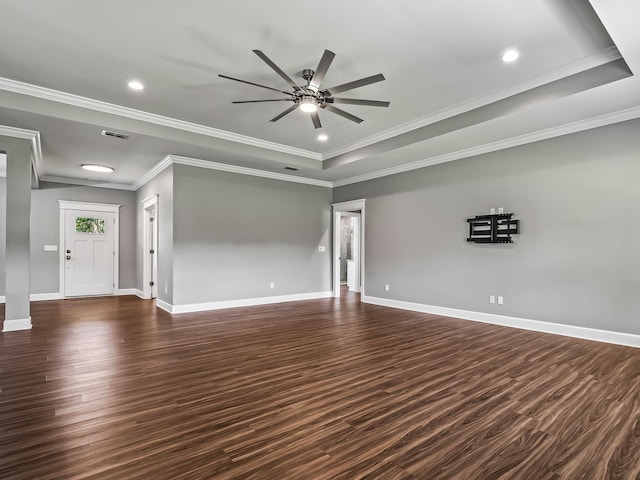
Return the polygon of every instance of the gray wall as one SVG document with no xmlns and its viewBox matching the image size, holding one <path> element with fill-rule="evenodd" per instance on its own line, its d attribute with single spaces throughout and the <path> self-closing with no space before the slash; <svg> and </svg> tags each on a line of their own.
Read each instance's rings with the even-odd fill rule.
<svg viewBox="0 0 640 480">
<path fill-rule="evenodd" d="M 326 188 L 185 166 L 174 165 L 174 290 L 173 303 L 177 305 L 326 291 L 331 290 L 330 223 L 331 190 Z M 326 245 L 326 253 L 318 253 L 318 245 Z M 275 289 L 270 289 L 270 282 L 275 282 Z"/>
<path fill-rule="evenodd" d="M 60 240 L 59 233 L 60 212 L 58 200 L 64 200 L 123 205 L 120 209 L 119 262 L 119 289 L 135 288 L 135 252 L 134 248 L 136 235 L 135 230 L 135 193 L 130 191 L 42 182 L 39 190 L 32 190 L 31 215 L 31 293 L 53 293 L 59 291 L 59 252 L 44 252 L 44 245 L 59 245 Z"/>
<path fill-rule="evenodd" d="M 4 296 L 6 291 L 5 265 L 6 239 L 6 178 L 0 178 L 0 295 Z"/>
<path fill-rule="evenodd" d="M 519 317 L 550 322 L 639 334 L 640 290 L 640 187 L 640 121 L 636 120 L 485 155 L 334 189 L 334 202 L 366 198 L 366 295 L 424 304 Z M 489 212 L 490 207 L 503 207 L 521 221 L 521 231 L 512 245 L 479 245 L 467 243 L 467 218 Z M 488 304 L 488 295 L 504 295 L 505 305 Z M 387 293 L 384 284 L 391 285 Z"/>
<path fill-rule="evenodd" d="M 32 190 L 30 238 L 31 242 L 31 260 L 30 287 L 31 293 L 59 293 L 59 252 L 44 252 L 44 245 L 59 245 L 59 200 L 65 200 L 117 204 L 122 205 L 120 212 L 120 240 L 119 287 L 123 289 L 135 287 L 135 214 L 134 210 L 135 193 L 127 191 L 41 182 L 39 190 Z M 6 178 L 1 178 L 0 183 L 0 202 L 5 203 Z M 4 242 L 0 242 L 0 267 L 4 271 L 5 246 Z M 3 239 L 6 224 L 3 212 L 0 219 L 0 233 Z M 5 294 L 4 275 L 0 275 L 0 296 Z M 3 207 L 0 211 L 5 212 Z"/>
<path fill-rule="evenodd" d="M 144 217 L 141 202 L 153 195 L 158 195 L 157 217 L 158 239 L 158 299 L 170 304 L 173 303 L 173 181 L 173 166 L 169 166 L 136 192 L 137 228 L 136 257 L 136 288 L 143 292 L 143 241 Z"/>
</svg>

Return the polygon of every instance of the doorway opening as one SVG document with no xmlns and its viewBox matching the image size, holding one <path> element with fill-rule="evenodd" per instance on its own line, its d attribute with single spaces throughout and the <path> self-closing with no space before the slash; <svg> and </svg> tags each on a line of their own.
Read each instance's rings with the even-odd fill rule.
<svg viewBox="0 0 640 480">
<path fill-rule="evenodd" d="M 333 204 L 334 219 L 333 226 L 333 291 L 334 297 L 341 297 L 341 290 L 364 294 L 364 237 L 365 199 Z"/>
</svg>

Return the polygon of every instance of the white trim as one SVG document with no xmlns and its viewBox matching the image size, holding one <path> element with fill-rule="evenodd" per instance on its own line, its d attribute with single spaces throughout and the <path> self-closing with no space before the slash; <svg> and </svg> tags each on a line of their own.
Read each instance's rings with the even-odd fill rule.
<svg viewBox="0 0 640 480">
<path fill-rule="evenodd" d="M 58 200 L 60 209 L 71 210 L 87 210 L 114 213 L 118 214 L 121 207 L 121 205 L 111 204 L 107 204 L 84 202 L 76 201 Z"/>
<path fill-rule="evenodd" d="M 31 318 L 30 316 L 24 319 L 20 319 L 4 320 L 2 332 L 8 332 L 24 330 L 30 330 L 32 327 Z"/>
<path fill-rule="evenodd" d="M 340 297 L 340 269 L 339 265 L 340 245 L 340 217 L 342 212 L 347 212 L 356 210 L 360 210 L 360 275 L 361 295 L 364 296 L 365 292 L 365 207 L 366 199 L 358 199 L 356 200 L 347 201 L 332 204 L 333 214 L 333 240 L 332 271 L 333 275 L 332 288 L 334 297 Z"/>
<path fill-rule="evenodd" d="M 480 155 L 553 138 L 567 135 L 626 121 L 632 120 L 640 117 L 640 105 L 631 108 L 590 118 L 521 135 L 502 140 L 436 156 L 409 163 L 372 172 L 332 182 L 333 188 L 401 173 L 439 164 Z"/>
<path fill-rule="evenodd" d="M 207 161 L 198 159 L 180 156 L 170 155 L 172 163 L 176 164 L 216 170 L 253 176 L 298 183 L 306 184 L 328 188 L 332 188 L 332 182 L 308 178 L 256 169 L 221 163 Z"/>
<path fill-rule="evenodd" d="M 320 161 L 322 160 L 322 154 L 315 152 L 268 141 L 177 119 L 130 108 L 56 90 L 0 77 L 0 89 L 11 92 L 65 104 L 145 122 L 211 137 L 261 148 Z"/>
<path fill-rule="evenodd" d="M 64 299 L 62 292 L 53 292 L 51 293 L 47 293 L 31 294 L 30 297 L 30 301 L 42 301 L 57 300 Z"/>
<path fill-rule="evenodd" d="M 173 307 L 172 305 L 157 298 L 155 299 L 156 303 L 156 307 L 157 307 L 171 314 L 172 312 Z"/>
<path fill-rule="evenodd" d="M 2 125 L 0 125 L 0 135 L 5 136 L 22 139 L 31 140 L 31 161 L 36 185 L 37 187 L 44 171 L 40 134 L 38 131 L 24 129 Z M 6 177 L 6 172 L 0 172 L 0 177 Z"/>
<path fill-rule="evenodd" d="M 114 217 L 114 252 L 113 291 L 112 295 L 116 295 L 119 290 L 119 227 L 120 223 L 119 212 L 121 205 L 96 203 L 62 200 L 58 200 L 59 204 L 59 247 L 59 287 L 64 299 L 65 285 L 65 241 L 66 237 L 65 226 L 65 218 L 67 210 L 83 210 L 113 213 Z"/>
<path fill-rule="evenodd" d="M 140 202 L 142 210 L 143 226 L 142 256 L 143 264 L 143 283 L 142 298 L 149 299 L 157 297 L 158 274 L 158 208 L 159 198 L 158 194 L 153 194 Z M 154 215 L 154 221 L 150 223 L 150 210 L 153 209 Z M 153 257 L 150 258 L 149 247 L 151 247 L 154 251 Z M 153 239 L 153 245 L 150 245 L 150 239 Z M 154 282 L 154 287 L 150 286 L 150 282 Z M 151 223 L 152 232 L 149 228 Z"/>
<path fill-rule="evenodd" d="M 358 199 L 356 200 L 346 201 L 342 202 L 332 203 L 331 205 L 335 213 L 336 212 L 348 212 L 361 209 L 365 207 L 366 199 Z"/>
<path fill-rule="evenodd" d="M 333 188 L 333 182 L 308 178 L 251 168 L 209 161 L 193 158 L 174 155 L 168 155 L 132 185 L 132 189 L 137 190 L 154 178 L 170 165 L 176 164 L 240 174 L 272 179 L 297 183 L 306 184 L 328 188 Z"/>
<path fill-rule="evenodd" d="M 157 164 L 135 182 L 132 186 L 134 190 L 137 190 L 154 178 L 163 171 L 163 170 L 172 165 L 172 160 L 171 155 L 167 155 Z"/>
<path fill-rule="evenodd" d="M 135 291 L 134 292 L 133 294 L 142 299 L 148 299 L 144 297 L 144 293 L 141 290 L 137 289 L 131 289 Z"/>
<path fill-rule="evenodd" d="M 601 342 L 640 348 L 640 335 L 609 331 L 577 326 L 553 323 L 514 317 L 442 307 L 362 295 L 362 301 L 365 303 L 449 317 L 527 330 Z"/>
<path fill-rule="evenodd" d="M 53 292 L 51 293 L 34 293 L 30 294 L 30 301 L 42 301 L 57 300 L 64 299 L 63 293 L 59 292 Z M 6 296 L 0 296 L 0 304 L 6 304 Z"/>
<path fill-rule="evenodd" d="M 126 289 L 117 289 L 114 295 L 117 296 L 136 295 L 137 295 L 138 290 L 134 288 L 130 288 Z"/>
<path fill-rule="evenodd" d="M 279 303 L 328 298 L 333 297 L 333 292 L 329 291 L 311 293 L 274 296 L 223 301 L 211 302 L 194 304 L 172 305 L 156 299 L 156 306 L 172 314 L 187 313 L 222 309 L 262 305 Z"/>
<path fill-rule="evenodd" d="M 47 175 L 40 177 L 40 181 L 73 185 L 87 186 L 92 187 L 113 189 L 120 190 L 134 191 L 136 190 L 133 185 L 129 184 L 112 183 L 102 182 L 75 178 Z"/>
</svg>

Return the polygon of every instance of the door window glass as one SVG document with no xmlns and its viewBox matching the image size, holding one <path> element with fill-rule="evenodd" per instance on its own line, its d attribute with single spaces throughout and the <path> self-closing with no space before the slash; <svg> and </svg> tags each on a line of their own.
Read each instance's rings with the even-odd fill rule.
<svg viewBox="0 0 640 480">
<path fill-rule="evenodd" d="M 76 217 L 75 222 L 75 233 L 100 234 L 105 234 L 105 220 L 101 218 L 85 217 Z"/>
</svg>

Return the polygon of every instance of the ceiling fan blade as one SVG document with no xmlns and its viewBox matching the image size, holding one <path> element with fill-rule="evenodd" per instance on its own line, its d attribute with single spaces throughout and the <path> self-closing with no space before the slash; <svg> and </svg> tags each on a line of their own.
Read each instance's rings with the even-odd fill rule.
<svg viewBox="0 0 640 480">
<path fill-rule="evenodd" d="M 364 120 L 351 114 L 343 110 L 339 109 L 335 107 L 330 104 L 326 104 L 324 108 L 325 108 L 330 111 L 350 120 L 356 123 L 360 123 Z"/>
<path fill-rule="evenodd" d="M 219 77 L 239 82 L 259 87 L 282 93 L 289 95 L 293 95 L 292 93 L 267 86 L 244 80 L 239 79 L 225 75 L 219 73 Z"/>
<path fill-rule="evenodd" d="M 381 107 L 388 107 L 391 103 L 387 101 L 381 101 L 367 100 L 357 99 L 337 98 L 329 97 L 324 100 L 329 103 L 359 105 Z"/>
<path fill-rule="evenodd" d="M 293 101 L 293 99 L 291 98 L 285 98 L 283 99 L 273 99 L 259 100 L 239 101 L 232 101 L 231 103 L 235 104 L 252 103 L 272 102 L 283 101 Z"/>
<path fill-rule="evenodd" d="M 293 111 L 297 108 L 297 105 L 294 105 L 289 108 L 275 117 L 270 120 L 270 122 L 275 122 Z"/>
<path fill-rule="evenodd" d="M 323 90 L 322 92 L 325 96 L 332 95 L 364 86 L 367 85 L 385 80 L 383 74 L 374 75 L 350 82 L 334 87 Z"/>
<path fill-rule="evenodd" d="M 326 49 L 323 54 L 315 71 L 314 75 L 310 81 L 309 85 L 313 90 L 317 92 L 323 80 L 325 75 L 333 60 L 336 54 Z"/>
<path fill-rule="evenodd" d="M 301 88 L 282 70 L 261 51 L 259 50 L 253 50 L 253 52 L 261 58 L 268 65 L 296 91 L 301 91 Z"/>
<path fill-rule="evenodd" d="M 322 127 L 317 110 L 316 112 L 312 112 L 310 115 L 315 128 L 317 129 L 322 128 Z"/>
</svg>

